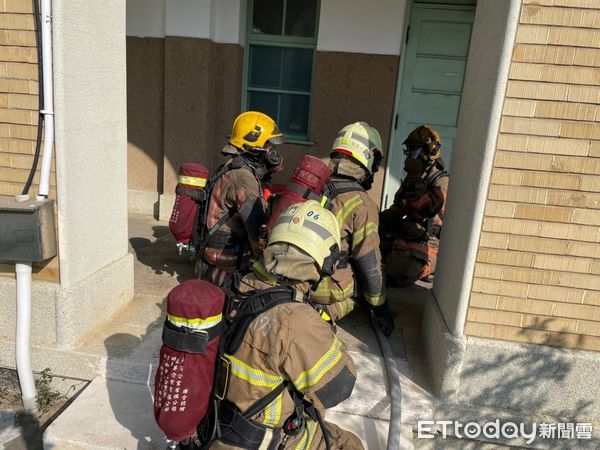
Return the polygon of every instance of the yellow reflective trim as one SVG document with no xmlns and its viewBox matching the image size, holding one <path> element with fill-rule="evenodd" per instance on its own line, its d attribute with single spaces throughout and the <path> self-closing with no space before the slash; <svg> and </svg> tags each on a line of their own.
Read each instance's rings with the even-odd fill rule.
<svg viewBox="0 0 600 450">
<path fill-rule="evenodd" d="M 336 299 L 343 299 L 351 295 L 354 289 L 354 283 L 353 279 L 349 285 L 342 289 L 334 289 L 329 287 L 329 282 L 330 278 L 327 277 L 322 280 L 317 287 L 313 292 L 315 296 L 332 296 Z"/>
<path fill-rule="evenodd" d="M 366 301 L 373 306 L 378 306 L 382 305 L 385 301 L 385 297 L 384 295 L 378 296 L 372 296 L 363 293 L 364 296 Z"/>
<path fill-rule="evenodd" d="M 283 382 L 283 378 L 275 375 L 270 374 L 254 368 L 234 357 L 230 355 L 224 355 L 231 363 L 231 373 L 241 380 L 245 381 L 254 386 L 263 387 L 274 389 Z"/>
<path fill-rule="evenodd" d="M 295 450 L 306 450 L 310 448 L 316 434 L 317 427 L 317 423 L 311 420 L 307 420 L 306 425 L 304 432 L 300 441 L 295 448 Z"/>
<path fill-rule="evenodd" d="M 378 228 L 376 224 L 370 221 L 369 223 L 352 234 L 353 244 L 356 246 L 363 242 L 367 237 L 373 234 L 378 232 Z"/>
<path fill-rule="evenodd" d="M 201 187 L 205 187 L 206 185 L 207 179 L 205 178 L 193 177 L 181 175 L 179 175 L 178 179 L 178 183 L 188 185 Z"/>
<path fill-rule="evenodd" d="M 252 268 L 255 273 L 261 280 L 274 286 L 277 284 L 277 279 L 270 273 L 266 269 L 263 264 L 258 261 L 253 264 Z"/>
<path fill-rule="evenodd" d="M 222 314 L 217 315 L 204 318 L 186 318 L 178 317 L 167 313 L 167 319 L 174 325 L 179 327 L 183 326 L 194 329 L 201 330 L 209 328 L 221 322 L 222 318 Z"/>
<path fill-rule="evenodd" d="M 362 203 L 362 200 L 360 194 L 357 194 L 346 202 L 345 202 L 340 210 L 335 216 L 341 229 L 344 223 L 348 216 L 358 205 Z"/>
<path fill-rule="evenodd" d="M 272 427 L 276 427 L 279 423 L 281 419 L 281 414 L 283 401 L 283 397 L 284 391 L 272 402 L 265 408 L 265 416 L 263 422 L 264 425 Z"/>
<path fill-rule="evenodd" d="M 294 382 L 295 387 L 299 390 L 305 389 L 318 383 L 321 379 L 331 368 L 335 366 L 342 356 L 341 347 L 342 345 L 337 336 L 334 336 L 334 341 L 328 350 L 317 362 L 312 368 L 301 373 Z"/>
<path fill-rule="evenodd" d="M 325 195 L 323 195 L 321 201 L 321 206 L 323 206 L 324 207 L 328 200 L 328 197 Z"/>
</svg>

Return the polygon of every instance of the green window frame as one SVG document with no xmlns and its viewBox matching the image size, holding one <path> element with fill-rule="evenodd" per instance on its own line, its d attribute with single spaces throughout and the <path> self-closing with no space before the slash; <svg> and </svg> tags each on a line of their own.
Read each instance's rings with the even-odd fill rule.
<svg viewBox="0 0 600 450">
<path fill-rule="evenodd" d="M 302 23 L 296 15 L 288 15 L 288 11 L 296 12 L 295 8 L 301 8 L 313 3 L 300 0 L 248 0 L 246 35 L 242 97 L 242 106 L 244 110 L 255 109 L 272 116 L 284 133 L 287 142 L 305 144 L 313 144 L 310 140 L 310 121 L 312 101 L 314 70 L 320 7 L 320 0 L 314 0 L 314 11 L 309 11 Z M 258 27 L 254 27 L 255 5 L 257 15 Z M 269 15 L 264 14 L 266 5 L 270 6 Z M 264 32 L 260 30 L 260 26 L 271 28 Z"/>
</svg>

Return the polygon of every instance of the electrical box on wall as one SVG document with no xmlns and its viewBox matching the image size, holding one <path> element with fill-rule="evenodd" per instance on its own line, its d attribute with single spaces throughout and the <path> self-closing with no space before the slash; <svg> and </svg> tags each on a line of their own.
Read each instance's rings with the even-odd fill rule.
<svg viewBox="0 0 600 450">
<path fill-rule="evenodd" d="M 56 248 L 55 227 L 53 209 L 53 201 L 47 199 L 40 201 L 33 199 L 18 201 L 13 197 L 0 196 L 0 260 L 15 262 L 40 262 L 56 256 Z"/>
</svg>

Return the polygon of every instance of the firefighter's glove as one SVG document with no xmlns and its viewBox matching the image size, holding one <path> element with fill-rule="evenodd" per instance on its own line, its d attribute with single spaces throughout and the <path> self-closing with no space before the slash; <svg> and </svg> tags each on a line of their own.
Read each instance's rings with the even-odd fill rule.
<svg viewBox="0 0 600 450">
<path fill-rule="evenodd" d="M 406 181 L 412 181 L 420 179 L 425 171 L 426 167 L 425 168 L 425 163 L 421 158 L 413 159 L 409 159 L 407 158 L 405 162 L 404 169 L 407 174 Z"/>
<path fill-rule="evenodd" d="M 389 337 L 391 335 L 395 328 L 393 316 L 389 309 L 388 304 L 389 303 L 385 302 L 381 305 L 376 307 L 372 307 L 371 311 L 375 319 L 376 323 L 381 330 L 385 336 Z"/>
</svg>

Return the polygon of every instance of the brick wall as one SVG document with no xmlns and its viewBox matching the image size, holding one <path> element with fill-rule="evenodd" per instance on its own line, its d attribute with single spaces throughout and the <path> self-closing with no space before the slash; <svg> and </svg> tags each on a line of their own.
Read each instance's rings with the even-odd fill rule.
<svg viewBox="0 0 600 450">
<path fill-rule="evenodd" d="M 37 59 L 33 15 L 33 4 L 31 0 L 2 0 L 0 4 L 0 195 L 13 196 L 21 193 L 32 164 L 37 133 L 38 113 L 38 102 Z M 34 279 L 58 280 L 58 258 L 34 267 Z M 0 276 L 14 276 L 14 265 L 0 263 Z M 40 160 L 37 174 L 29 193 L 34 196 L 38 190 Z M 50 198 L 56 198 L 55 177 L 53 172 L 50 179 Z"/>
<path fill-rule="evenodd" d="M 466 335 L 600 351 L 600 94 L 600 0 L 524 0 L 515 45 L 477 260 L 465 331 Z"/>
</svg>

